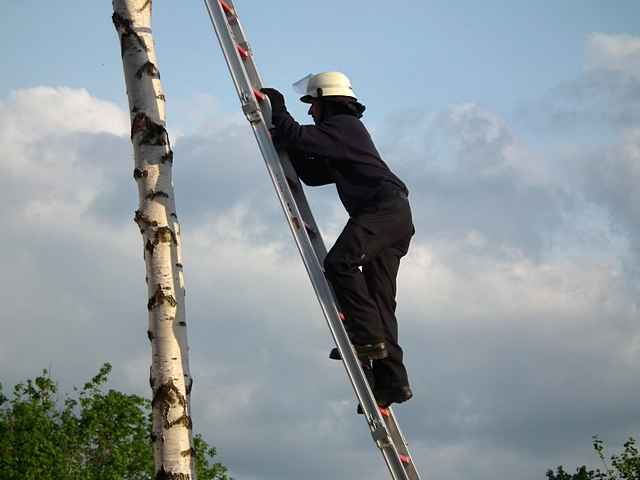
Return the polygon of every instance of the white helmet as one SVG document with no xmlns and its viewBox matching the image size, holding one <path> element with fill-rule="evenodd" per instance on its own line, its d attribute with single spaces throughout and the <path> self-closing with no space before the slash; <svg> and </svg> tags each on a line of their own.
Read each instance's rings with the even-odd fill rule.
<svg viewBox="0 0 640 480">
<path fill-rule="evenodd" d="M 294 88 L 301 93 L 305 94 L 299 99 L 305 103 L 311 103 L 312 99 L 323 97 L 340 96 L 348 97 L 356 99 L 349 78 L 341 72 L 324 72 L 317 74 L 310 74 L 305 77 L 294 84 Z"/>
</svg>

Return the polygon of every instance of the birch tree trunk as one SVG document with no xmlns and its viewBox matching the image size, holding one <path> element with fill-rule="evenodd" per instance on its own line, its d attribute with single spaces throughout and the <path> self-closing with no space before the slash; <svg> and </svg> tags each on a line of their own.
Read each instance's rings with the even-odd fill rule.
<svg viewBox="0 0 640 480">
<path fill-rule="evenodd" d="M 152 405 L 153 427 L 152 437 L 156 475 L 154 479 L 195 480 L 195 473 L 191 431 L 190 396 L 192 381 L 189 370 L 184 301 L 184 284 L 182 266 L 180 229 L 176 213 L 172 177 L 173 154 L 165 126 L 165 97 L 162 91 L 151 28 L 152 0 L 113 0 L 113 22 L 120 38 L 125 80 L 131 116 L 131 136 L 134 152 L 135 167 L 133 173 L 139 192 L 139 206 L 135 213 L 135 220 L 143 237 L 144 255 L 147 276 L 149 321 L 148 334 L 152 347 L 152 362 L 150 372 L 150 380 L 153 396 Z"/>
</svg>

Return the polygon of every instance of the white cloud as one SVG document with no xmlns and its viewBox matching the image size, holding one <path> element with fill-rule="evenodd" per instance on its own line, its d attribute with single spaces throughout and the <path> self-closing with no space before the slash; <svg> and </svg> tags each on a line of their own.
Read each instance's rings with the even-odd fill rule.
<svg viewBox="0 0 640 480">
<path fill-rule="evenodd" d="M 38 87 L 16 92 L 0 104 L 0 153 L 4 159 L 0 166 L 2 190 L 0 194 L 14 207 L 3 214 L 28 223 L 37 222 L 49 223 L 50 228 L 61 227 L 60 219 L 82 221 L 81 216 L 91 205 L 98 193 L 116 178 L 121 178 L 118 164 L 131 156 L 128 135 L 128 115 L 113 104 L 92 97 L 87 91 L 64 88 Z"/>
<path fill-rule="evenodd" d="M 585 216 L 585 198 L 619 211 L 630 232 L 636 206 L 637 135 L 630 130 L 603 163 L 559 164 L 552 151 L 527 144 L 502 117 L 475 104 L 464 104 L 404 126 L 396 137 L 385 142 L 386 128 L 377 131 L 386 159 L 402 152 L 399 174 L 409 181 L 418 234 L 400 270 L 398 302 L 401 336 L 416 397 L 396 410 L 425 477 L 492 479 L 497 472 L 518 470 L 524 480 L 543 477 L 547 466 L 588 460 L 590 436 L 616 437 L 638 428 L 637 381 L 640 340 L 637 325 L 638 306 L 614 249 L 600 256 L 588 255 L 589 248 L 576 249 L 576 228 L 566 221 L 568 213 Z M 327 358 L 330 337 L 248 128 L 215 112 L 216 124 L 200 118 L 203 131 L 183 132 L 176 143 L 175 172 L 178 211 L 182 220 L 191 366 L 195 379 L 193 401 L 195 427 L 213 444 L 238 478 L 388 478 L 363 420 L 354 414 L 355 402 L 341 366 Z M 2 382 L 11 383 L 52 365 L 65 384 L 78 383 L 93 374 L 104 360 L 114 363 L 114 385 L 148 395 L 148 373 L 144 271 L 139 234 L 130 217 L 137 204 L 126 113 L 77 89 L 27 89 L 0 104 L 0 153 L 0 197 L 12 206 L 0 213 L 8 246 L 0 255 L 6 273 L 0 280 L 0 300 L 5 305 L 0 353 L 7 366 Z M 313 208 L 320 207 L 323 229 L 334 239 L 345 219 L 332 188 L 310 194 Z M 438 140 L 439 165 L 420 153 L 434 138 Z M 549 239 L 554 238 L 572 254 L 559 255 Z M 567 185 L 568 172 L 582 174 L 582 180 Z M 594 220 L 606 232 L 608 227 L 599 216 Z M 587 151 L 576 143 L 573 154 Z M 571 195 L 570 209 L 561 195 Z"/>
<path fill-rule="evenodd" d="M 640 215 L 640 159 L 640 128 L 630 128 L 619 135 L 614 144 L 577 153 L 572 159 L 576 182 L 580 182 L 585 198 L 605 211 L 611 226 L 629 245 L 629 255 L 624 255 L 625 269 L 632 274 L 637 290 L 640 294 L 640 268 L 637 264 L 640 260 L 640 228 L 638 222 Z"/>
<path fill-rule="evenodd" d="M 608 69 L 622 71 L 636 76 L 640 78 L 640 37 L 628 34 L 615 34 L 593 33 L 588 36 L 586 47 L 586 65 L 588 69 Z"/>
<path fill-rule="evenodd" d="M 404 127 L 404 142 L 381 142 L 383 156 L 409 187 L 415 225 L 418 232 L 417 238 L 436 238 L 445 236 L 453 240 L 462 238 L 472 230 L 483 236 L 488 243 L 516 247 L 524 250 L 527 255 L 540 255 L 549 242 L 548 232 L 553 232 L 563 227 L 565 216 L 573 207 L 564 187 L 564 173 L 554 160 L 536 151 L 519 138 L 500 116 L 473 103 L 452 105 L 421 122 Z M 398 132 L 390 125 L 390 138 L 396 138 Z M 396 165 L 398 158 L 405 159 Z"/>
<path fill-rule="evenodd" d="M 17 90 L 7 100 L 0 103 L 0 130 L 3 140 L 19 143 L 32 141 L 47 136 L 80 132 L 93 133 L 109 133 L 120 136 L 128 135 L 129 129 L 129 115 L 111 103 L 97 99 L 83 89 L 73 89 L 65 87 L 51 87 L 43 86 L 27 89 Z"/>
<path fill-rule="evenodd" d="M 586 43 L 585 70 L 582 74 L 571 80 L 563 82 L 540 97 L 520 107 L 517 113 L 529 128 L 534 127 L 536 136 L 544 135 L 546 142 L 558 142 L 597 143 L 601 141 L 608 141 L 621 130 L 640 123 L 640 36 L 622 34 L 618 35 L 595 33 L 589 36 Z"/>
</svg>

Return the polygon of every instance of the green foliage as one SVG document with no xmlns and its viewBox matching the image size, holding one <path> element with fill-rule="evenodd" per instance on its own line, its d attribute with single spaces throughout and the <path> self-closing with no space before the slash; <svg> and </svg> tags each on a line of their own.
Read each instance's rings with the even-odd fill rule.
<svg viewBox="0 0 640 480">
<path fill-rule="evenodd" d="M 549 480 L 590 480 L 594 478 L 593 476 L 594 472 L 592 471 L 587 471 L 586 467 L 582 466 L 577 469 L 575 474 L 570 474 L 566 472 L 562 466 L 558 466 L 556 472 L 549 470 L 546 475 Z"/>
<path fill-rule="evenodd" d="M 603 470 L 598 469 L 592 470 L 587 470 L 585 466 L 578 467 L 575 474 L 568 474 L 562 466 L 557 467 L 556 471 L 548 470 L 546 475 L 549 480 L 640 480 L 640 454 L 634 438 L 632 437 L 624 444 L 623 451 L 617 455 L 615 454 L 610 457 L 610 464 L 606 461 L 605 443 L 597 437 L 599 436 L 593 436 L 593 447 L 605 469 Z"/>
<path fill-rule="evenodd" d="M 76 397 L 67 396 L 61 401 L 57 396 L 57 385 L 46 370 L 38 377 L 16 385 L 11 399 L 5 396 L 0 383 L 0 480 L 151 480 L 154 476 L 153 454 L 150 437 L 151 427 L 151 406 L 149 401 L 136 395 L 129 395 L 113 390 L 104 391 L 112 365 L 104 364 L 97 374 L 79 391 L 75 389 Z M 227 470 L 221 463 L 211 463 L 216 452 L 199 434 L 193 437 L 198 480 L 229 480 Z"/>
</svg>

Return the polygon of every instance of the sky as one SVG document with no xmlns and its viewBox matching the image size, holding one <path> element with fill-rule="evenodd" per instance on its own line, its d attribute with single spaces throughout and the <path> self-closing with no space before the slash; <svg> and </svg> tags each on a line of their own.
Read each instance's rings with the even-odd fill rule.
<svg viewBox="0 0 640 480">
<path fill-rule="evenodd" d="M 409 187 L 416 234 L 398 275 L 398 313 L 400 334 L 415 398 L 395 409 L 423 478 L 484 480 L 497 478 L 544 479 L 547 468 L 598 464 L 590 440 L 597 433 L 614 452 L 640 431 L 640 305 L 640 7 L 636 1 L 488 2 L 398 1 L 255 2 L 235 1 L 264 82 L 284 92 L 289 110 L 301 121 L 309 121 L 290 84 L 308 73 L 335 69 L 349 74 L 359 99 L 368 107 L 363 119 L 384 159 Z M 342 368 L 327 358 L 332 341 L 237 98 L 202 2 L 155 2 L 153 28 L 167 108 L 167 125 L 173 141 L 176 202 L 182 229 L 191 368 L 195 381 L 192 397 L 194 430 L 202 433 L 238 480 L 354 478 L 386 479 L 389 475 L 361 417 L 355 416 L 355 399 Z M 113 363 L 112 386 L 148 397 L 149 344 L 141 237 L 132 219 L 137 202 L 122 65 L 110 2 L 5 0 L 0 27 L 0 192 L 3 239 L 0 285 L 0 381 L 6 388 L 48 367 L 66 390 L 86 382 L 105 361 Z M 332 186 L 307 189 L 309 200 L 328 244 L 335 240 L 347 218 Z"/>
</svg>

